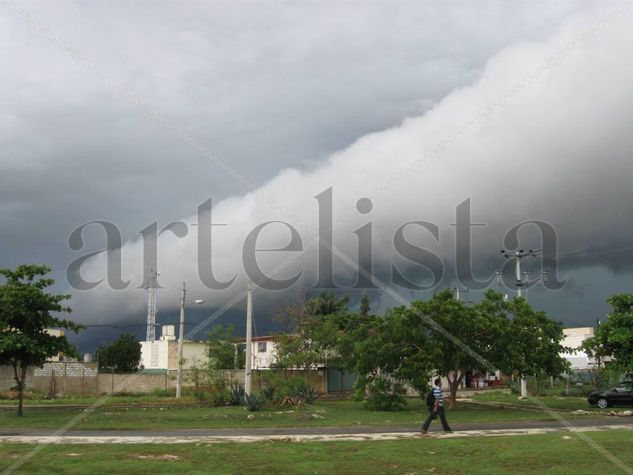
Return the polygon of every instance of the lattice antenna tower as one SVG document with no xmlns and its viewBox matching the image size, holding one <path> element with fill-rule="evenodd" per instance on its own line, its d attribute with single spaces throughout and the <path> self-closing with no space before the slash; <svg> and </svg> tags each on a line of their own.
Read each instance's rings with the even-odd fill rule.
<svg viewBox="0 0 633 475">
<path fill-rule="evenodd" d="M 151 268 L 150 275 L 147 282 L 146 289 L 148 292 L 148 301 L 147 322 L 146 341 L 155 342 L 156 315 L 157 311 L 156 300 L 156 291 L 158 272 Z"/>
</svg>

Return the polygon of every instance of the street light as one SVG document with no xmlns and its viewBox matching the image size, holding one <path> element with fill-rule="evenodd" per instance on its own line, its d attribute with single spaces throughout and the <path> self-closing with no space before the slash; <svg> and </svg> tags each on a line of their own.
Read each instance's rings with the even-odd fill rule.
<svg viewBox="0 0 633 475">
<path fill-rule="evenodd" d="M 183 350 L 184 332 L 186 291 L 185 282 L 183 282 L 181 291 L 180 312 L 179 338 L 178 343 L 178 364 L 177 369 L 176 392 L 176 398 L 181 398 L 182 378 Z M 196 299 L 192 303 L 199 305 L 205 302 L 203 299 Z"/>
</svg>

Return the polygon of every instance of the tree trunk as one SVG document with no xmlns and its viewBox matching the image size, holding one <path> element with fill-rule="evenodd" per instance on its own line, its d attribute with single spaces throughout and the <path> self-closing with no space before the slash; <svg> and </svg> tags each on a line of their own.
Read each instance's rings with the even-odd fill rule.
<svg viewBox="0 0 633 475">
<path fill-rule="evenodd" d="M 13 365 L 14 372 L 14 376 L 16 383 L 18 391 L 18 401 L 17 416 L 23 416 L 23 408 L 24 390 L 26 374 L 27 367 L 20 365 L 20 369 L 18 372 L 18 364 L 16 361 Z"/>
<path fill-rule="evenodd" d="M 463 375 L 459 372 L 456 371 L 452 373 L 454 377 L 452 381 L 449 373 L 447 376 L 449 387 L 450 395 L 448 403 L 450 408 L 456 408 L 456 394 Z"/>
</svg>

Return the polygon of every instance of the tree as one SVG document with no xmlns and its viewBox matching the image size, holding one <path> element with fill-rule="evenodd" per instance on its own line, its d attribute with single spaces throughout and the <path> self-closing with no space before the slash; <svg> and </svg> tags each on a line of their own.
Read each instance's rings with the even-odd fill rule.
<svg viewBox="0 0 633 475">
<path fill-rule="evenodd" d="M 140 364 L 141 356 L 141 345 L 134 335 L 128 334 L 122 334 L 114 341 L 108 345 L 103 345 L 99 347 L 96 353 L 97 360 L 100 368 L 120 372 L 133 372 L 137 370 Z"/>
<path fill-rule="evenodd" d="M 277 340 L 276 351 L 276 365 L 281 368 L 290 368 L 313 369 L 320 366 L 339 367 L 340 356 L 336 349 L 339 329 L 337 320 L 348 313 L 348 297 L 338 299 L 331 293 L 324 292 L 306 301 L 302 294 L 297 303 L 286 305 L 277 316 L 277 320 L 285 324 L 292 333 L 280 335 Z"/>
<path fill-rule="evenodd" d="M 497 344 L 506 322 L 487 310 L 486 300 L 481 304 L 470 306 L 455 298 L 452 290 L 444 290 L 433 295 L 427 302 L 419 301 L 411 303 L 411 310 L 425 317 L 420 323 L 428 329 L 428 334 L 435 349 L 435 369 L 437 374 L 447 378 L 450 394 L 449 405 L 453 408 L 456 404 L 457 391 L 467 371 L 475 369 L 482 370 L 494 369 L 491 359 L 493 347 Z"/>
<path fill-rule="evenodd" d="M 560 355 L 571 350 L 561 345 L 564 337 L 561 324 L 549 318 L 545 312 L 535 310 L 522 298 L 516 298 L 509 302 L 499 302 L 501 296 L 497 295 L 497 304 L 500 311 L 505 312 L 508 318 L 508 324 L 498 344 L 495 361 L 500 369 L 506 374 L 521 377 L 530 375 L 539 376 L 558 376 L 570 370 L 570 363 Z"/>
<path fill-rule="evenodd" d="M 74 322 L 56 317 L 52 313 L 70 313 L 71 309 L 61 303 L 71 298 L 69 295 L 56 295 L 46 292 L 47 288 L 54 284 L 53 279 L 43 277 L 51 271 L 49 267 L 41 265 L 21 265 L 13 270 L 0 268 L 0 273 L 7 280 L 0 288 L 0 363 L 12 366 L 18 391 L 18 415 L 23 416 L 23 402 L 26 376 L 28 366 L 41 367 L 49 357 L 59 354 L 71 354 L 76 350 L 67 340 L 66 336 L 55 336 L 46 331 L 52 327 L 78 332 L 82 327 Z"/>
<path fill-rule="evenodd" d="M 351 350 L 347 349 L 349 369 L 357 373 L 356 390 L 358 396 L 380 399 L 380 404 L 370 401 L 371 405 L 377 408 L 400 408 L 403 402 L 401 389 L 406 384 L 422 394 L 428 390 L 428 382 L 435 369 L 434 366 L 437 359 L 437 348 L 429 337 L 428 327 L 423 314 L 408 307 L 397 307 L 387 311 L 383 317 L 376 316 L 369 319 L 351 319 L 350 331 L 345 331 L 341 346 L 351 341 Z"/>
<path fill-rule="evenodd" d="M 245 361 L 245 352 L 235 343 L 233 324 L 226 327 L 222 325 L 214 325 L 208 334 L 206 346 L 206 353 L 212 368 L 218 370 L 243 368 Z"/>
<path fill-rule="evenodd" d="M 612 307 L 612 311 L 607 315 L 607 320 L 598 326 L 593 337 L 587 339 L 583 344 L 583 348 L 589 355 L 601 360 L 610 357 L 609 368 L 616 372 L 627 374 L 633 374 L 633 294 L 620 294 L 611 296 L 607 301 Z"/>
</svg>

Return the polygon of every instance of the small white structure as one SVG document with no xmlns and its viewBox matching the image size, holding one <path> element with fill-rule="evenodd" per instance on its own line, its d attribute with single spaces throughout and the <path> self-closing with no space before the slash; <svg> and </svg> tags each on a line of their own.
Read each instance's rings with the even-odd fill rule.
<svg viewBox="0 0 633 475">
<path fill-rule="evenodd" d="M 252 366 L 251 364 L 252 369 L 269 369 L 274 365 L 276 356 L 276 336 L 261 336 L 252 338 Z"/>
<path fill-rule="evenodd" d="M 571 363 L 572 369 L 579 370 L 585 370 L 594 368 L 597 365 L 595 359 L 591 358 L 583 351 L 579 349 L 584 341 L 589 338 L 594 336 L 594 327 L 579 327 L 577 328 L 569 328 L 563 329 L 564 339 L 562 345 L 576 350 L 576 353 L 562 353 L 561 356 L 568 360 Z"/>
<path fill-rule="evenodd" d="M 177 370 L 178 362 L 178 343 L 175 334 L 175 325 L 163 325 L 160 339 L 153 341 L 141 341 L 141 364 L 144 369 L 159 369 L 171 371 Z M 203 342 L 185 341 L 183 343 L 183 368 L 188 369 L 193 367 L 206 360 L 206 344 Z"/>
</svg>

